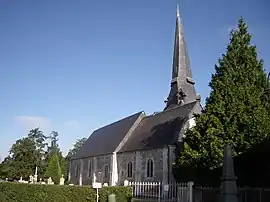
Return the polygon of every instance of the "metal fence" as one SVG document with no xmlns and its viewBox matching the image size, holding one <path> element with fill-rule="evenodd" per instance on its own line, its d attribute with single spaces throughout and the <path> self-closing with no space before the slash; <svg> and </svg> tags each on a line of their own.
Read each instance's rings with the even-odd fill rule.
<svg viewBox="0 0 270 202">
<path fill-rule="evenodd" d="M 179 201 L 184 202 L 192 202 L 192 188 L 193 184 L 192 182 L 186 183 L 172 183 L 164 184 L 160 182 L 130 182 L 131 187 L 132 185 L 133 191 L 133 198 L 138 199 L 135 201 L 139 201 L 156 202 L 156 201 L 163 202 L 175 202 Z"/>
<path fill-rule="evenodd" d="M 239 197 L 239 202 L 270 202 L 270 189 L 260 188 L 239 188 L 238 199 Z M 219 196 L 220 190 L 219 188 L 196 187 L 195 187 L 193 189 L 193 202 L 216 202 Z"/>
</svg>

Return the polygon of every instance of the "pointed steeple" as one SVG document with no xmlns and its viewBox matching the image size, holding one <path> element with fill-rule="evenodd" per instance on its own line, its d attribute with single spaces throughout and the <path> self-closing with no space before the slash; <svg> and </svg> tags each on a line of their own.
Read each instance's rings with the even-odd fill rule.
<svg viewBox="0 0 270 202">
<path fill-rule="evenodd" d="M 174 50 L 172 76 L 170 93 L 166 101 L 166 105 L 165 110 L 178 105 L 182 105 L 196 100 L 197 98 L 196 92 L 194 86 L 195 82 L 192 78 L 192 73 L 191 71 L 189 58 L 185 41 L 184 36 L 183 28 L 182 24 L 178 4 L 177 7 L 176 26 L 175 33 Z"/>
</svg>

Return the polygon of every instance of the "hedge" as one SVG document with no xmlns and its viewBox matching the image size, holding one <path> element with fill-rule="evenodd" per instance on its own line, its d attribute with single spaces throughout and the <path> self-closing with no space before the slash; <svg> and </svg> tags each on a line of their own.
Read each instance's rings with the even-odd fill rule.
<svg viewBox="0 0 270 202">
<path fill-rule="evenodd" d="M 26 184 L 9 182 L 0 182 L 0 202 L 61 202 L 96 202 L 96 190 L 89 186 L 86 186 L 52 185 Z M 100 202 L 108 202 L 108 195 L 112 193 L 116 194 L 116 202 L 130 202 L 132 197 L 131 187 L 104 187 L 99 190 L 99 196 Z"/>
</svg>

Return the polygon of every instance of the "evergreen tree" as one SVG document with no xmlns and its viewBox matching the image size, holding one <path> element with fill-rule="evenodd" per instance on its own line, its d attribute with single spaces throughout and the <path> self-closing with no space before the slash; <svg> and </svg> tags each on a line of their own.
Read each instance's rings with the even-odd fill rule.
<svg viewBox="0 0 270 202">
<path fill-rule="evenodd" d="M 61 177 L 61 168 L 59 160 L 59 157 L 57 153 L 55 153 L 50 159 L 49 164 L 46 170 L 45 175 L 48 179 L 50 176 L 55 184 L 59 184 L 59 181 Z"/>
<path fill-rule="evenodd" d="M 58 144 L 58 136 L 59 136 L 58 132 L 54 131 L 53 130 L 48 138 L 50 141 L 50 143 L 47 148 L 46 157 L 45 159 L 46 163 L 46 167 L 48 167 L 48 165 L 52 156 L 55 154 L 58 154 L 59 160 L 60 165 L 61 169 L 63 175 L 66 176 L 66 162 L 64 157 L 63 156 Z"/>
<path fill-rule="evenodd" d="M 223 150 L 226 143 L 230 143 L 233 147 L 234 155 L 238 155 L 246 151 L 254 145 L 264 140 L 270 136 L 270 103 L 268 99 L 268 86 L 267 77 L 263 67 L 263 61 L 257 59 L 257 51 L 255 46 L 251 45 L 251 36 L 248 32 L 248 28 L 242 17 L 238 23 L 238 27 L 231 32 L 230 39 L 226 53 L 222 55 L 215 67 L 216 72 L 212 75 L 212 79 L 209 85 L 211 88 L 210 96 L 206 99 L 206 104 L 205 109 L 202 114 L 196 117 L 196 126 L 189 130 L 186 134 L 183 146 L 177 154 L 176 166 L 186 166 L 215 169 L 222 165 Z"/>
</svg>

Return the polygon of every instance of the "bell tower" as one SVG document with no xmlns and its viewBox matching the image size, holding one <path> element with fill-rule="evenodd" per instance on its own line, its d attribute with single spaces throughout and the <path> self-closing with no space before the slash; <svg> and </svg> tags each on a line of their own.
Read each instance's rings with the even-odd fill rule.
<svg viewBox="0 0 270 202">
<path fill-rule="evenodd" d="M 174 45 L 173 62 L 171 88 L 167 100 L 165 101 L 166 105 L 165 110 L 169 109 L 175 106 L 182 105 L 199 99 L 196 94 L 194 85 L 195 83 L 192 77 L 191 67 L 185 40 L 184 37 L 183 26 L 181 20 L 178 4 L 177 7 L 176 23 L 175 34 Z"/>
</svg>

